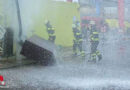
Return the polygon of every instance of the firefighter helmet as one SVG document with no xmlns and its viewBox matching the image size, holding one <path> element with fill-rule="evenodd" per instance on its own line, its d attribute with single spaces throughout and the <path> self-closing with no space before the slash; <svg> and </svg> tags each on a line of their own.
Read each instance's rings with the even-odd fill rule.
<svg viewBox="0 0 130 90">
<path fill-rule="evenodd" d="M 92 25 L 95 25 L 95 21 L 90 21 L 91 26 Z"/>
<path fill-rule="evenodd" d="M 45 20 L 45 24 L 49 23 L 49 20 Z"/>
</svg>

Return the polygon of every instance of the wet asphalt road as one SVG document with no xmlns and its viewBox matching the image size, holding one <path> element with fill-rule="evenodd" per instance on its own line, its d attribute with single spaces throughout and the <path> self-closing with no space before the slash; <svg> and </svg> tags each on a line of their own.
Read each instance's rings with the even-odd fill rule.
<svg viewBox="0 0 130 90">
<path fill-rule="evenodd" d="M 107 34 L 105 38 L 106 38 L 105 42 L 101 43 L 100 44 L 99 48 L 102 52 L 103 56 L 103 60 L 100 62 L 95 63 L 97 64 L 91 63 L 90 63 L 84 60 L 79 60 L 82 62 L 80 63 L 73 63 L 74 61 L 73 59 L 71 63 L 60 64 L 53 66 L 46 67 L 38 65 L 34 65 L 21 67 L 17 68 L 2 70 L 1 69 L 0 74 L 4 75 L 8 86 L 13 90 L 17 89 L 26 90 L 130 90 L 130 45 L 129 47 L 130 41 L 128 40 L 123 39 L 127 37 L 121 34 L 116 35 L 117 32 L 112 31 L 112 32 Z"/>
</svg>

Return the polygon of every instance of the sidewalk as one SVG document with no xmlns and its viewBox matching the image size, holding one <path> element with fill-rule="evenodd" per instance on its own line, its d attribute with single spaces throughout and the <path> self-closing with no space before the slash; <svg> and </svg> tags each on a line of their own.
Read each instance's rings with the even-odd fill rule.
<svg viewBox="0 0 130 90">
<path fill-rule="evenodd" d="M 5 58 L 0 59 L 0 69 L 6 69 L 10 68 L 23 66 L 26 65 L 35 64 L 36 62 L 37 61 L 26 59 L 22 59 L 21 61 L 21 65 L 18 60 L 17 61 L 15 56 L 12 57 L 8 58 L 9 59 Z M 73 53 L 72 47 L 65 47 L 67 48 L 63 48 L 60 50 L 60 54 L 59 52 L 57 52 L 58 58 L 56 58 L 57 60 L 62 59 L 60 60 L 65 62 L 63 63 L 71 62 L 80 63 L 84 63 L 81 61 L 83 61 L 81 56 L 80 55 L 78 56 L 74 56 Z"/>
<path fill-rule="evenodd" d="M 21 62 L 21 64 L 18 63 L 18 61 L 16 61 L 15 57 L 9 57 L 11 58 L 6 59 L 8 58 L 2 58 L 0 61 L 0 69 L 6 69 L 10 68 L 17 67 L 25 65 L 26 65 L 37 63 L 35 61 L 31 60 L 23 59 Z"/>
</svg>

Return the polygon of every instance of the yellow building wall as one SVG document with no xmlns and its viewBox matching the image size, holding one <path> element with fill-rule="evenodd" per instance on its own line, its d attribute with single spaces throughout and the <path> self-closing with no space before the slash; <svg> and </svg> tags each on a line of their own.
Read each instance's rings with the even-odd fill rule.
<svg viewBox="0 0 130 90">
<path fill-rule="evenodd" d="M 36 17 L 35 18 L 35 22 L 33 26 L 33 28 L 35 31 L 34 35 L 35 34 L 47 40 L 48 39 L 48 35 L 46 31 L 45 22 L 47 20 L 49 20 L 54 28 L 55 28 L 56 40 L 56 44 L 58 45 L 67 46 L 65 47 L 70 46 L 72 46 L 73 42 L 73 35 L 72 28 L 73 16 L 79 17 L 77 18 L 80 19 L 80 14 L 78 10 L 76 9 L 79 7 L 78 4 L 74 3 L 61 2 L 57 2 L 49 0 L 45 3 L 47 4 L 42 6 L 44 7 L 41 7 L 41 13 Z"/>
</svg>

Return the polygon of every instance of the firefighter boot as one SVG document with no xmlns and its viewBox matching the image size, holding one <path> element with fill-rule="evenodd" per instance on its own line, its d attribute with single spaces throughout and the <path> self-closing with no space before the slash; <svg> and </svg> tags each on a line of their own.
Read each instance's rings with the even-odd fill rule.
<svg viewBox="0 0 130 90">
<path fill-rule="evenodd" d="M 85 52 L 83 51 L 82 50 L 81 55 L 82 59 L 85 59 Z"/>
<path fill-rule="evenodd" d="M 90 62 L 96 63 L 96 54 L 92 54 L 91 56 L 91 60 L 88 61 Z"/>
<path fill-rule="evenodd" d="M 98 61 L 101 61 L 102 59 L 102 55 L 100 55 L 102 54 L 98 55 Z"/>
<path fill-rule="evenodd" d="M 100 52 L 98 51 L 96 51 L 96 53 L 98 57 L 98 61 L 101 61 L 102 60 L 102 56 Z"/>
</svg>

